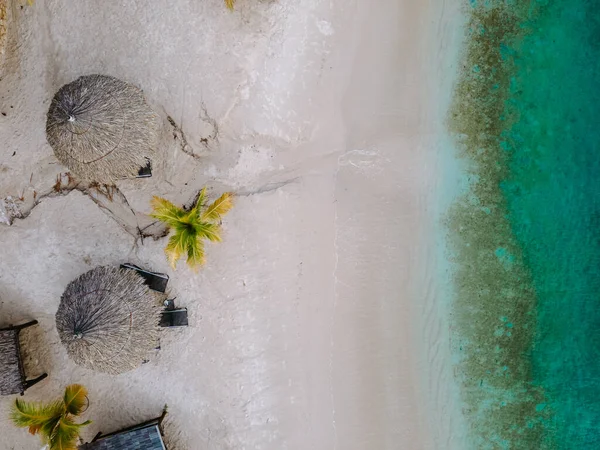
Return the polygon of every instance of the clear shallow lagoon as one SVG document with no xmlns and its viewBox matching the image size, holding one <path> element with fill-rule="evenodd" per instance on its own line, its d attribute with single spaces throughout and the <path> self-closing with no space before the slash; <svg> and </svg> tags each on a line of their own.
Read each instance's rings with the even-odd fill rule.
<svg viewBox="0 0 600 450">
<path fill-rule="evenodd" d="M 597 354 L 600 341 L 600 232 L 600 165 L 598 116 L 600 68 L 600 14 L 598 1 L 566 1 L 532 1 L 471 3 L 466 12 L 471 16 L 461 76 L 450 113 L 450 128 L 457 139 L 462 156 L 472 163 L 467 175 L 472 189 L 451 208 L 448 221 L 450 250 L 454 268 L 455 296 L 453 318 L 455 329 L 453 343 L 474 449 L 600 449 L 600 359 Z"/>
</svg>

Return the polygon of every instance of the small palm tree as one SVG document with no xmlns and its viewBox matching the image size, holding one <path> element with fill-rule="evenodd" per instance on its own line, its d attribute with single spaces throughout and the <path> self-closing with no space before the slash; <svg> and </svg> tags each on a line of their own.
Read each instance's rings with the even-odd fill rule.
<svg viewBox="0 0 600 450">
<path fill-rule="evenodd" d="M 188 210 L 178 207 L 165 199 L 154 196 L 152 202 L 153 212 L 151 216 L 167 224 L 173 231 L 165 250 L 168 259 L 173 269 L 182 255 L 187 255 L 187 264 L 194 269 L 205 263 L 204 248 L 204 238 L 217 243 L 221 241 L 220 228 L 221 218 L 233 207 L 233 194 L 228 192 L 224 193 L 210 205 L 205 206 L 206 196 L 206 188 L 202 188 L 194 207 Z"/>
<path fill-rule="evenodd" d="M 48 404 L 29 402 L 16 399 L 10 414 L 11 421 L 18 427 L 28 427 L 31 434 L 39 434 L 42 440 L 49 450 L 76 450 L 80 429 L 92 422 L 88 421 L 78 424 L 74 422 L 75 417 L 79 416 L 87 406 L 87 388 L 77 384 L 66 387 L 63 399 Z"/>
<path fill-rule="evenodd" d="M 236 0 L 225 0 L 225 3 L 228 9 L 233 10 Z"/>
</svg>

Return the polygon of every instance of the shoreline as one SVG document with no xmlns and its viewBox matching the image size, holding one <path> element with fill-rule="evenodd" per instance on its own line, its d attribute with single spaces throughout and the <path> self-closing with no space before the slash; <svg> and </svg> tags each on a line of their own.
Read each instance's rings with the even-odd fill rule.
<svg viewBox="0 0 600 450">
<path fill-rule="evenodd" d="M 406 373 L 406 365 L 412 366 L 406 391 L 395 395 L 405 399 L 411 390 L 416 407 L 411 418 L 398 419 L 417 432 L 421 439 L 410 438 L 398 441 L 413 448 L 427 448 L 464 450 L 466 431 L 457 384 L 454 378 L 449 330 L 450 298 L 444 290 L 449 288 L 448 272 L 441 236 L 445 233 L 440 224 L 446 208 L 458 191 L 451 193 L 448 189 L 460 175 L 446 128 L 446 114 L 450 104 L 453 80 L 447 73 L 458 65 L 462 28 L 455 25 L 462 21 L 460 8 L 440 7 L 440 2 L 431 2 L 414 8 L 404 5 L 402 12 L 411 11 L 403 25 L 388 28 L 402 29 L 400 42 L 404 74 L 396 73 L 396 82 L 385 83 L 386 77 L 379 78 L 377 92 L 385 92 L 389 98 L 402 98 L 393 109 L 403 126 L 395 130 L 395 136 L 402 136 L 402 160 L 392 160 L 391 153 L 379 152 L 378 156 L 388 155 L 387 165 L 410 166 L 407 171 L 399 170 L 394 176 L 395 186 L 405 193 L 402 202 L 402 212 L 392 226 L 398 233 L 399 242 L 387 242 L 390 246 L 402 249 L 403 257 L 387 267 L 401 267 L 404 298 L 398 313 L 404 316 L 398 350 L 406 359 L 398 370 Z M 358 167 L 373 163 L 372 157 L 363 149 L 354 156 L 354 165 Z M 399 13 L 390 6 L 383 4 L 381 10 L 392 16 Z M 362 113 L 367 117 L 376 110 L 363 109 Z M 388 208 L 395 202 L 382 202 L 382 208 Z M 419 223 L 406 224 L 408 216 Z M 410 49 L 408 42 L 420 42 Z M 360 104 L 372 105 L 372 100 L 364 101 Z M 405 85 L 397 86 L 402 79 L 407 81 Z M 377 114 L 385 116 L 386 107 Z M 392 170 L 388 169 L 379 174 L 390 174 Z M 377 41 L 377 33 L 369 39 Z M 382 104 L 387 106 L 390 100 L 383 100 Z M 366 63 L 369 68 L 377 65 Z M 397 380 L 396 386 L 404 384 Z"/>
<path fill-rule="evenodd" d="M 435 62 L 429 70 L 429 87 L 434 126 L 430 164 L 435 168 L 436 183 L 433 192 L 426 235 L 430 237 L 425 244 L 427 249 L 431 275 L 418 284 L 424 287 L 419 294 L 428 301 L 430 307 L 424 308 L 423 337 L 423 350 L 430 367 L 435 367 L 436 380 L 426 374 L 424 379 L 428 381 L 428 390 L 433 391 L 437 383 L 446 386 L 446 394 L 440 398 L 430 397 L 432 416 L 430 425 L 436 436 L 436 449 L 466 450 L 468 438 L 468 424 L 464 415 L 464 404 L 459 382 L 456 377 L 456 356 L 452 350 L 452 329 L 453 287 L 452 267 L 448 252 L 446 222 L 449 208 L 468 189 L 464 182 L 465 164 L 458 158 L 455 141 L 448 131 L 448 119 L 456 85 L 459 78 L 460 66 L 466 43 L 466 17 L 462 1 L 451 4 L 443 0 L 433 2 L 431 15 L 434 19 L 432 28 L 436 30 L 435 38 L 430 40 L 423 52 L 430 55 Z"/>
</svg>

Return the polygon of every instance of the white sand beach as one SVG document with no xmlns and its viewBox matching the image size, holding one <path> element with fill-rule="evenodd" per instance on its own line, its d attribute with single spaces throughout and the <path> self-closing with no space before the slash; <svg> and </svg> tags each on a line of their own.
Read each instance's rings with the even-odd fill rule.
<svg viewBox="0 0 600 450">
<path fill-rule="evenodd" d="M 56 398 L 68 383 L 82 383 L 89 389 L 90 405 L 84 416 L 94 421 L 84 432 L 85 439 L 153 418 L 168 404 L 165 437 L 169 450 L 259 449 L 264 450 L 461 450 L 461 418 L 452 385 L 447 324 L 441 298 L 434 233 L 443 188 L 437 140 L 449 87 L 440 82 L 449 69 L 457 34 L 457 2 L 438 0 L 238 0 L 233 14 L 218 0 L 143 1 L 37 0 L 34 5 L 8 0 L 6 46 L 0 73 L 0 191 L 6 221 L 11 209 L 25 216 L 0 225 L 0 326 L 36 318 L 41 325 L 22 333 L 28 375 L 48 372 L 48 378 L 26 392 L 25 400 Z M 45 138 L 45 119 L 50 100 L 58 88 L 83 74 L 105 73 L 139 86 L 164 123 L 160 155 L 151 178 L 120 181 L 112 205 L 102 208 L 83 192 L 51 193 L 57 179 L 67 170 L 59 164 Z M 97 265 L 116 265 L 127 262 L 170 275 L 170 294 L 189 311 L 190 327 L 162 330 L 161 346 L 140 369 L 114 377 L 96 373 L 72 364 L 58 338 L 53 317 L 68 282 Z M 223 243 L 208 246 L 207 265 L 195 274 L 182 261 L 174 272 L 163 255 L 166 239 L 135 239 L 136 230 L 149 224 L 150 198 L 156 194 L 182 205 L 206 184 L 213 198 L 225 191 L 236 192 L 236 207 L 225 217 Z M 0 402 L 0 449 L 39 449 L 38 438 L 12 426 L 6 414 L 15 397 L 1 397 Z"/>
</svg>

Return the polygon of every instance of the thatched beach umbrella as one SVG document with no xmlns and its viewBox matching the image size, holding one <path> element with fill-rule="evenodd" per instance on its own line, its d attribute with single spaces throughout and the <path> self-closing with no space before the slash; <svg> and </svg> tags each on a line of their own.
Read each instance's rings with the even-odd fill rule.
<svg viewBox="0 0 600 450">
<path fill-rule="evenodd" d="M 55 95 L 48 110 L 46 128 L 47 139 L 59 161 L 68 167 L 72 173 L 82 180 L 111 184 L 118 179 L 134 177 L 153 155 L 158 142 L 160 123 L 158 117 L 147 104 L 140 89 L 111 76 L 97 75 L 87 75 L 63 86 Z"/>
<path fill-rule="evenodd" d="M 160 305 L 165 299 L 165 295 L 149 289 L 144 283 L 143 278 L 134 271 L 109 267 L 98 267 L 80 276 L 69 284 L 62 296 L 56 316 L 56 325 L 61 341 L 65 346 L 70 357 L 78 364 L 87 368 L 111 374 L 117 374 L 131 370 L 139 366 L 145 359 L 149 350 L 157 346 L 160 315 L 161 311 Z"/>
</svg>

